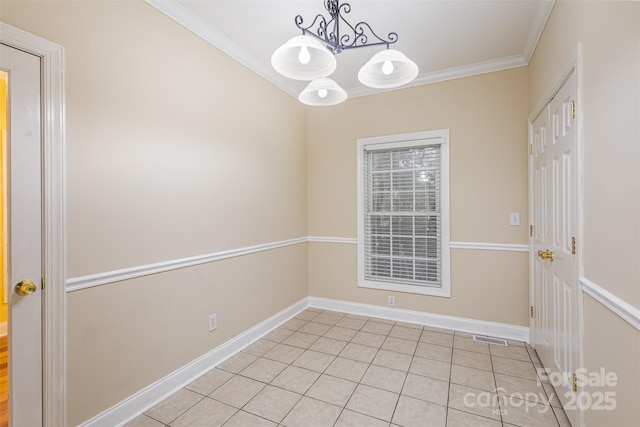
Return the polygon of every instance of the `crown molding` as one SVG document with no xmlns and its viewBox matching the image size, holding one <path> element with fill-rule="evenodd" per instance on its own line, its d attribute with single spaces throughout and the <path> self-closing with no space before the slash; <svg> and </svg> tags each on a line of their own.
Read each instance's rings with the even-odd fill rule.
<svg viewBox="0 0 640 427">
<path fill-rule="evenodd" d="M 298 98 L 299 88 L 297 84 L 282 76 L 270 67 L 263 64 L 250 55 L 231 40 L 220 33 L 184 7 L 177 0 L 144 0 L 150 5 L 245 66 L 293 97 Z M 420 74 L 413 82 L 400 88 L 382 90 L 360 86 L 347 89 L 349 98 L 364 96 L 406 88 L 418 86 L 499 71 L 520 67 L 528 65 L 528 61 L 532 54 L 553 6 L 555 0 L 550 5 L 548 10 L 543 10 L 537 18 L 534 30 L 530 35 L 522 55 L 517 55 L 434 72 Z"/>
<path fill-rule="evenodd" d="M 494 60 L 481 62 L 464 66 L 456 67 L 434 72 L 420 74 L 415 80 L 401 88 L 389 89 L 385 91 L 399 90 L 399 89 L 424 85 L 467 77 L 525 66 L 529 64 L 521 55 L 517 55 Z M 383 92 L 386 90 L 375 89 L 362 86 L 363 87 L 352 88 L 347 90 L 349 97 L 354 97 L 365 96 Z"/>
<path fill-rule="evenodd" d="M 144 0 L 149 4 L 204 40 L 253 71 L 282 90 L 294 97 L 297 98 L 299 90 L 290 80 L 283 77 L 269 66 L 266 67 L 231 40 L 220 33 L 184 7 L 177 0 Z"/>
<path fill-rule="evenodd" d="M 547 8 L 540 8 L 531 31 L 523 49 L 523 53 L 522 55 L 525 59 L 527 63 L 530 61 L 548 20 L 556 0 L 552 0 L 547 2 L 543 2 L 543 4 L 547 5 Z"/>
</svg>

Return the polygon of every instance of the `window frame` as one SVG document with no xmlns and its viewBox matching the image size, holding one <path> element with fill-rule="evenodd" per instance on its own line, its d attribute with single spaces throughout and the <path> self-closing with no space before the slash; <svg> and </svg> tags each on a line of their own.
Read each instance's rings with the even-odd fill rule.
<svg viewBox="0 0 640 427">
<path fill-rule="evenodd" d="M 449 129 L 438 130 L 373 137 L 361 138 L 357 139 L 357 213 L 358 287 L 377 289 L 417 294 L 445 297 L 451 297 L 450 274 L 450 237 L 449 174 Z M 364 172 L 365 150 L 370 149 L 381 149 L 423 146 L 440 145 L 440 227 L 441 287 L 425 286 L 367 279 L 365 277 L 365 208 L 364 203 L 365 197 L 365 181 Z"/>
</svg>

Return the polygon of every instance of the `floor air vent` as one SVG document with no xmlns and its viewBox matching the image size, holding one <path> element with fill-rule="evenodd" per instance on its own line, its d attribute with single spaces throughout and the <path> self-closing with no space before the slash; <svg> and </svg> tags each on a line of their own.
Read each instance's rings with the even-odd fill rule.
<svg viewBox="0 0 640 427">
<path fill-rule="evenodd" d="M 475 341 L 503 346 L 508 346 L 507 342 L 506 340 L 481 336 L 473 335 L 473 340 Z"/>
</svg>

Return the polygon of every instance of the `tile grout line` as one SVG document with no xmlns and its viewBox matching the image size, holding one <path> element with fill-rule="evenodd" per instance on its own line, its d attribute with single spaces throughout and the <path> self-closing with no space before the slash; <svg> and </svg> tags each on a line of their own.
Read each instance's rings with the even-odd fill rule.
<svg viewBox="0 0 640 427">
<path fill-rule="evenodd" d="M 169 425 L 170 425 L 179 418 L 194 407 L 203 400 L 204 400 L 205 396 L 202 396 L 198 401 L 189 407 L 189 408 L 182 412 L 168 423 L 166 424 Z M 180 389 L 182 390 L 186 390 L 185 388 Z M 189 391 L 191 392 L 191 390 L 187 390 Z M 198 394 L 200 393 L 195 393 Z"/>
<path fill-rule="evenodd" d="M 495 371 L 493 370 L 493 366 L 492 355 L 490 351 L 490 347 L 487 343 L 488 349 L 488 353 L 484 353 L 472 350 L 459 349 L 459 350 L 472 352 L 478 354 L 487 354 L 489 357 L 491 365 L 491 370 L 494 382 L 494 386 L 498 387 L 497 386 L 495 375 Z M 451 351 L 452 355 L 450 360 L 450 364 L 449 387 L 450 392 L 451 378 L 451 373 L 453 365 L 453 352 L 455 348 L 454 343 L 452 343 Z M 404 339 L 414 341 L 418 344 L 422 342 L 420 336 L 417 341 L 412 339 L 397 337 L 393 337 L 395 338 Z M 413 353 L 412 358 L 412 362 L 414 357 L 421 357 L 416 355 L 417 346 L 416 344 L 416 348 Z M 471 412 L 461 411 L 472 415 L 481 416 Z M 403 384 L 404 389 L 404 383 L 406 383 L 406 379 L 411 372 L 407 371 L 407 375 Z M 434 343 L 424 342 L 425 344 L 432 345 L 439 345 Z M 448 396 L 446 408 L 447 410 L 449 407 L 448 402 L 449 404 L 449 398 Z M 387 338 L 391 336 L 391 330 L 386 336 Z M 460 336 L 459 338 L 465 339 L 469 337 Z M 429 331 L 427 332 L 441 333 L 437 331 Z M 373 364 L 373 362 L 368 365 L 371 366 L 378 366 Z M 381 346 L 376 354 L 377 355 L 382 348 Z M 424 359 L 431 360 L 435 360 L 427 357 Z M 507 359 L 514 360 L 519 360 L 517 359 L 513 359 L 507 357 Z M 490 420 L 493 418 L 482 417 Z M 392 326 L 392 330 L 398 324 Z M 456 334 L 456 331 L 454 331 L 453 338 Z M 501 418 L 499 422 L 502 422 L 502 415 Z M 421 332 L 425 331 L 424 327 Z M 445 348 L 448 346 L 440 346 Z M 389 390 L 383 389 L 379 389 L 387 391 Z M 427 376 L 427 378 L 433 378 L 428 376 Z M 450 335 L 446 334 L 442 333 L 444 335 Z M 397 402 L 396 404 L 396 410 L 397 408 Z M 357 384 L 361 384 L 360 382 Z M 377 388 L 377 387 L 371 386 Z M 476 387 L 470 387 L 475 388 Z M 497 395 L 497 390 L 496 393 Z"/>
<path fill-rule="evenodd" d="M 332 405 L 332 403 L 323 401 L 319 399 L 316 399 L 310 396 L 307 396 L 308 391 L 313 387 L 326 371 L 329 367 L 333 361 L 335 361 L 338 356 L 339 355 L 333 355 L 334 357 L 331 363 L 329 363 L 325 369 L 320 374 L 313 383 L 309 386 L 305 392 L 304 391 L 303 397 L 307 397 L 310 399 L 318 400 L 319 401 L 327 404 Z M 346 402 L 344 406 L 343 405 L 338 416 L 333 424 L 335 425 L 335 424 L 344 410 L 346 406 Z M 325 334 L 321 335 L 320 338 L 325 336 L 327 332 L 331 330 L 339 321 L 332 325 L 331 324 L 331 328 L 326 331 Z M 319 313 L 318 315 L 313 318 L 315 319 L 319 315 L 323 313 Z M 351 394 L 347 400 L 347 403 L 351 396 Z M 343 315 L 343 317 L 341 319 L 345 317 Z M 349 343 L 350 341 L 346 342 Z M 311 347 L 310 345 L 309 349 Z M 294 408 L 290 409 L 293 410 L 293 409 Z M 333 377 L 336 378 L 338 377 Z M 355 392 L 355 387 L 354 390 Z M 333 405 L 336 406 L 338 405 Z"/>
<path fill-rule="evenodd" d="M 247 413 L 270 422 L 275 422 L 264 417 L 245 410 L 244 409 L 254 398 L 268 386 L 271 385 L 272 387 L 287 391 L 291 391 L 270 384 L 279 374 L 283 372 L 286 368 L 285 368 L 269 382 L 266 382 L 242 375 L 241 372 L 250 366 L 258 360 L 262 358 L 275 362 L 284 363 L 279 361 L 270 359 L 264 356 L 273 348 L 278 345 L 283 344 L 283 340 L 279 342 L 273 341 L 266 339 L 268 341 L 277 343 L 276 345 L 262 354 L 258 356 L 254 354 L 243 351 L 240 352 L 257 358 L 248 365 L 236 373 L 232 372 L 233 376 L 226 381 L 211 392 L 213 393 L 229 381 L 235 377 L 240 376 L 249 380 L 259 382 L 265 385 L 252 397 L 238 409 L 233 406 L 228 404 L 224 402 L 218 401 L 219 402 L 227 405 L 237 409 L 233 416 L 226 420 L 223 426 L 232 418 L 238 413 L 241 412 Z M 291 330 L 292 334 L 299 331 L 300 328 L 311 322 L 305 320 L 303 325 L 301 325 L 298 329 L 294 330 L 282 327 L 284 329 Z M 286 419 L 286 414 L 281 421 L 276 423 L 278 426 L 285 417 Z M 256 340 L 257 343 L 265 337 L 261 337 L 260 339 Z M 296 405 L 302 397 L 296 401 Z M 286 364 L 287 367 L 292 365 L 290 364 Z M 213 400 L 217 400 L 212 398 Z"/>
<path fill-rule="evenodd" d="M 343 313 L 330 310 L 316 311 L 308 311 L 316 314 L 308 319 L 300 319 L 296 317 L 288 320 L 297 320 L 299 326 L 295 329 L 291 326 L 286 326 L 282 325 L 277 328 L 292 332 L 284 338 L 278 341 L 264 337 L 260 337 L 256 342 L 264 340 L 274 344 L 265 351 L 256 351 L 255 354 L 243 351 L 237 352 L 256 358 L 236 372 L 229 371 L 223 368 L 213 367 L 232 375 L 228 379 L 215 386 L 213 390 L 207 395 L 202 394 L 201 392 L 189 389 L 189 384 L 181 389 L 196 394 L 199 398 L 195 403 L 185 410 L 180 412 L 172 421 L 166 424 L 154 418 L 146 413 L 140 414 L 144 416 L 167 426 L 174 422 L 188 412 L 207 398 L 225 404 L 210 396 L 216 391 L 234 378 L 239 377 L 246 378 L 264 384 L 264 386 L 252 397 L 238 409 L 232 405 L 227 405 L 236 410 L 223 424 L 227 423 L 239 413 L 241 412 L 250 414 L 264 420 L 273 421 L 263 416 L 243 410 L 256 396 L 261 393 L 269 386 L 285 391 L 297 394 L 300 396 L 277 424 L 282 426 L 282 422 L 292 413 L 304 397 L 313 400 L 341 408 L 333 424 L 335 425 L 345 412 L 349 403 L 360 386 L 372 387 L 372 388 L 395 394 L 398 396 L 388 421 L 368 413 L 363 413 L 356 410 L 356 413 L 392 424 L 398 410 L 400 398 L 407 395 L 402 394 L 410 374 L 433 379 L 440 379 L 435 377 L 442 372 L 439 370 L 431 375 L 425 375 L 417 373 L 412 374 L 411 370 L 417 357 L 430 361 L 435 361 L 442 362 L 435 353 L 428 353 L 433 357 L 418 355 L 418 349 L 421 343 L 429 347 L 434 346 L 445 348 L 450 348 L 448 380 L 448 391 L 445 407 L 445 425 L 449 420 L 448 416 L 450 407 L 451 397 L 452 374 L 454 362 L 453 360 L 456 347 L 456 339 L 465 341 L 470 337 L 462 335 L 458 336 L 459 331 L 454 331 L 450 334 L 436 330 L 426 329 L 421 325 L 415 325 L 419 327 L 405 326 L 403 322 L 391 321 L 376 322 L 377 318 L 365 317 L 358 317 L 352 318 Z M 326 372 L 329 368 L 338 358 L 342 357 L 348 360 L 364 363 L 362 360 L 339 355 L 351 344 L 374 349 L 375 353 L 366 366 L 358 381 L 354 381 Z M 356 385 L 345 401 L 344 405 L 340 407 L 329 402 L 312 397 L 307 394 L 323 375 L 342 380 L 352 382 Z M 395 353 L 395 349 L 385 349 L 384 346 L 390 338 L 415 342 L 415 345 L 411 353 L 397 352 L 401 354 L 405 354 L 410 357 L 409 364 L 406 372 L 400 369 L 383 365 L 374 364 L 375 359 L 381 354 L 382 350 Z M 306 389 L 303 394 L 283 387 L 271 384 L 289 367 L 294 367 L 307 370 L 319 375 Z M 398 392 L 376 386 L 363 383 L 363 380 L 372 367 L 374 366 L 404 373 L 404 378 Z M 284 364 L 284 368 L 267 382 L 240 374 L 244 370 L 260 359 Z M 318 371 L 301 366 L 294 365 L 294 363 L 302 357 L 306 352 L 315 352 L 332 357 L 322 371 Z M 284 362 L 280 360 L 271 358 L 266 356 L 272 349 L 282 345 L 297 348 L 303 351 L 288 362 Z M 491 345 L 487 344 L 488 348 L 488 354 L 493 379 L 494 390 L 498 398 L 499 410 L 502 404 L 498 394 L 496 373 L 494 365 L 494 357 L 503 358 L 509 360 L 522 361 L 521 358 L 507 356 L 493 353 Z M 304 344 L 304 347 L 284 343 L 289 337 L 295 333 L 299 333 L 309 335 L 315 338 L 310 344 Z M 425 332 L 434 333 L 441 335 L 451 336 L 451 346 L 444 345 L 421 340 Z M 344 346 L 335 354 L 334 346 L 332 349 L 330 342 L 321 350 L 310 348 L 323 338 L 344 342 Z M 356 331 L 348 340 L 338 339 L 325 336 L 334 327 L 352 331 Z M 367 343 L 353 342 L 361 332 L 373 335 L 378 335 L 384 338 L 379 345 L 372 345 L 373 341 L 368 341 L 366 336 L 362 340 Z M 369 322 L 389 326 L 387 333 L 371 332 L 363 330 Z M 536 376 L 539 381 L 544 393 L 549 402 L 548 406 L 553 412 L 556 425 L 560 425 L 560 419 L 551 403 L 551 401 L 540 377 L 536 370 Z M 318 328 L 313 332 L 305 332 L 300 330 L 311 323 L 318 325 L 322 325 L 329 328 L 319 335 Z M 394 329 L 402 327 L 420 331 L 416 339 L 406 338 L 412 334 L 405 334 L 400 330 L 394 332 Z M 338 319 L 332 323 L 325 323 L 324 318 L 320 321 L 315 321 L 318 317 L 325 313 L 329 315 L 334 313 Z M 353 323 L 349 326 L 337 325 L 345 319 L 361 320 L 362 324 L 355 328 Z M 523 347 L 527 354 L 527 359 L 535 371 L 536 365 L 531 352 L 525 343 Z M 461 347 L 457 350 L 470 352 L 476 354 L 487 354 L 473 349 Z M 462 410 L 465 413 L 489 419 L 493 419 L 487 417 Z M 505 424 L 502 412 L 502 410 L 500 410 L 500 421 L 494 420 Z M 433 404 L 433 402 L 419 398 L 416 399 Z M 470 368 L 479 369 L 472 366 L 467 366 Z M 512 377 L 527 380 L 517 376 Z M 287 357 L 283 354 L 283 358 Z"/>
<path fill-rule="evenodd" d="M 450 361 L 449 376 L 448 389 L 446 406 L 445 415 L 445 426 L 447 426 L 449 413 L 449 404 L 451 392 L 452 377 L 453 363 L 453 359 L 455 339 L 455 330 L 451 341 L 451 352 Z"/>
<path fill-rule="evenodd" d="M 309 391 L 322 375 L 324 373 L 320 373 L 320 374 L 313 383 L 309 386 L 305 392 L 301 394 L 299 399 L 295 403 L 277 424 L 279 427 L 282 423 L 300 402 L 304 397 L 308 398 L 313 399 L 305 394 Z M 297 367 L 293 363 L 301 357 L 305 352 L 309 350 L 311 346 L 317 342 L 320 337 L 325 335 L 321 335 L 309 347 L 305 348 L 303 352 L 288 364 L 287 367 L 291 367 L 292 366 Z M 317 313 L 314 317 L 308 320 L 307 323 L 297 330 L 298 332 L 303 327 L 310 323 L 322 313 Z M 272 382 L 277 378 L 279 374 L 271 381 Z M 286 367 L 282 372 L 287 369 Z M 300 367 L 300 369 L 306 369 Z M 272 387 L 277 387 L 276 385 Z M 291 391 L 290 389 L 286 391 Z"/>
<path fill-rule="evenodd" d="M 347 406 L 353 395 L 357 389 L 357 388 L 368 369 L 368 366 L 367 368 L 352 391 L 342 407 L 338 416 L 332 425 L 335 426 L 338 421 L 346 409 Z M 342 351 L 351 343 L 353 342 L 353 337 L 357 336 L 357 332 L 347 343 L 343 349 L 341 351 L 336 358 L 337 358 Z M 364 327 L 369 320 L 368 320 L 358 329 L 358 333 L 362 331 L 362 327 Z"/>
<path fill-rule="evenodd" d="M 322 376 L 323 375 L 331 376 L 333 378 L 342 379 L 346 381 L 349 381 L 345 379 L 337 377 L 334 376 L 329 374 L 325 374 L 326 371 L 333 362 L 334 361 L 338 358 L 340 353 L 336 354 L 338 355 L 331 355 L 334 357 L 331 363 L 328 364 L 326 368 L 322 371 L 318 377 L 307 389 L 296 404 L 304 397 L 331 405 L 338 407 L 338 405 L 332 404 L 334 403 L 324 401 L 307 395 L 308 391 L 315 385 Z M 342 414 L 346 408 L 346 406 L 353 395 L 353 394 L 357 388 L 357 382 L 356 386 L 347 399 L 344 405 L 341 406 L 340 411 L 336 419 L 336 421 L 334 421 L 333 425 L 335 425 Z M 331 326 L 331 328 L 326 331 L 323 335 L 320 335 L 318 339 L 325 337 L 326 333 L 332 328 L 336 326 L 338 322 L 346 317 L 343 315 L 340 320 L 339 320 Z M 319 316 L 317 315 L 322 314 L 322 313 L 317 314 L 315 317 L 308 322 L 314 321 L 312 320 Z M 287 415 L 295 408 L 295 404 L 287 414 Z M 350 341 L 346 341 L 347 344 L 345 346 L 352 342 L 351 339 Z M 310 348 L 313 344 L 312 345 L 308 347 L 305 351 L 310 349 Z M 298 359 L 303 353 L 301 355 L 297 357 L 294 361 Z M 360 329 L 357 329 L 357 331 L 361 331 L 361 327 Z M 282 421 L 287 418 L 285 416 Z M 293 362 L 292 363 L 288 366 L 292 366 Z M 345 329 L 350 329 L 354 330 L 351 328 L 347 328 Z M 313 343 L 315 344 L 318 340 L 317 340 Z M 338 341 L 342 341 L 343 340 L 339 340 L 335 339 Z M 321 353 L 326 354 L 328 353 L 324 353 L 319 351 Z M 348 359 L 351 360 L 353 359 Z"/>
<path fill-rule="evenodd" d="M 528 348 L 526 343 L 525 345 L 525 349 L 530 360 L 533 366 L 536 371 L 537 381 L 538 381 L 549 404 L 549 408 L 552 412 L 556 421 L 557 425 L 560 426 L 560 421 L 551 403 L 551 399 L 548 394 L 547 390 L 544 388 L 543 381 L 538 372 L 536 366 L 536 364 L 531 355 Z M 538 357 L 536 351 L 536 355 L 539 361 L 539 355 Z M 555 387 L 554 389 L 554 395 L 555 393 Z"/>
<path fill-rule="evenodd" d="M 488 347 L 490 364 L 491 364 L 491 368 L 494 386 L 494 388 L 496 396 L 500 418 L 500 422 L 504 424 L 503 414 L 502 410 L 502 406 L 498 392 L 496 374 L 493 363 L 493 355 L 491 351 L 491 345 L 487 343 Z"/>
<path fill-rule="evenodd" d="M 454 331 L 454 341 L 452 349 L 452 370 L 454 365 L 453 360 L 453 354 L 456 350 L 471 352 L 475 354 L 488 355 L 490 360 L 492 359 L 489 353 L 485 353 L 479 352 L 472 350 L 468 350 L 463 348 L 455 348 L 455 338 L 458 331 Z M 451 409 L 478 417 L 493 421 L 499 421 L 492 418 L 472 412 L 466 410 L 455 408 L 451 408 Z M 463 384 L 453 383 L 450 380 L 450 387 L 452 383 L 453 384 L 465 387 L 484 392 L 486 392 L 486 390 L 468 385 Z M 474 369 L 479 369 L 474 367 L 463 365 L 455 364 L 458 366 Z M 469 337 L 461 336 L 457 338 L 464 339 L 468 339 Z M 493 376 L 493 366 L 491 370 Z M 502 424 L 502 418 L 499 422 Z M 495 377 L 494 379 L 494 386 L 495 384 Z"/>
<path fill-rule="evenodd" d="M 276 375 L 268 383 L 264 383 L 265 385 L 259 392 L 245 403 L 240 410 L 266 420 L 270 422 L 274 422 L 274 421 L 248 411 L 245 411 L 244 408 L 261 392 L 268 386 L 269 386 L 297 394 L 299 394 L 291 391 L 271 384 L 287 367 L 294 366 L 293 363 L 300 357 L 301 357 L 308 348 L 304 348 L 304 351 L 298 356 L 290 363 L 287 363 L 285 368 Z M 320 314 L 318 314 L 312 318 L 308 320 L 299 319 L 294 317 L 294 319 L 303 321 L 305 323 L 302 325 L 293 331 L 293 332 L 290 336 L 297 332 L 304 333 L 306 332 L 300 332 L 300 329 L 309 324 L 315 318 Z M 283 417 L 279 422 L 276 422 L 276 425 L 280 425 L 293 409 L 300 401 L 305 394 L 301 394 L 299 399 L 297 399 L 295 403 L 291 408 Z M 265 357 L 270 350 L 268 350 L 260 356 L 256 360 L 263 358 L 269 360 L 273 360 Z M 284 344 L 284 340 L 276 344 L 276 346 L 281 344 L 286 345 L 289 344 Z M 255 379 L 247 377 L 252 380 L 257 381 Z M 285 363 L 278 361 L 274 361 L 276 362 Z M 310 335 L 316 335 L 314 334 L 307 334 Z M 291 347 L 297 347 L 296 345 Z M 239 373 L 235 375 L 241 375 Z M 272 349 L 276 347 L 274 346 Z"/>
<path fill-rule="evenodd" d="M 334 427 L 338 420 L 344 411 L 347 410 L 347 406 L 353 397 L 353 396 L 358 388 L 362 383 L 361 382 L 372 365 L 373 361 L 379 353 L 386 340 L 389 336 L 389 334 L 395 325 L 395 321 L 392 325 L 391 323 L 391 329 L 389 329 L 389 332 L 385 335 L 385 339 L 377 350 L 376 353 L 371 360 L 371 362 L 367 363 L 367 368 L 364 372 L 362 376 L 358 381 L 356 384 L 356 386 L 345 403 L 340 414 L 334 423 Z M 374 417 L 369 414 L 363 414 L 359 412 L 355 411 L 352 411 L 358 413 L 359 413 L 363 415 L 378 419 L 380 419 L 375 417 Z M 359 331 L 364 332 L 366 331 L 362 331 L 362 329 L 366 324 L 367 323 L 363 324 Z M 353 337 L 352 337 L 349 343 L 353 343 Z M 354 343 L 355 344 L 361 345 L 362 344 Z M 391 420 L 390 419 L 389 424 L 391 424 Z M 357 334 L 353 336 L 356 337 Z M 370 321 L 369 319 L 367 322 Z M 374 323 L 376 323 L 375 320 Z"/>
<path fill-rule="evenodd" d="M 395 415 L 400 399 L 402 396 L 402 392 L 409 376 L 410 371 L 413 364 L 413 360 L 416 356 L 416 352 L 423 332 L 425 331 L 423 326 L 420 330 L 420 334 L 417 341 L 416 346 L 413 352 L 412 358 L 410 363 L 402 385 L 398 394 L 398 399 L 391 415 L 391 418 L 389 422 L 391 424 Z M 445 416 L 445 426 L 446 424 L 446 414 Z M 393 330 L 393 326 L 390 332 Z"/>
</svg>

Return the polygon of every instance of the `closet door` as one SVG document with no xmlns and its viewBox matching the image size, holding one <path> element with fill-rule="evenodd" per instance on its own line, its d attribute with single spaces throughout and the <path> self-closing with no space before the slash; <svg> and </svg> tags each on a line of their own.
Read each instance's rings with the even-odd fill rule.
<svg viewBox="0 0 640 427">
<path fill-rule="evenodd" d="M 534 345 L 544 366 L 550 371 L 550 378 L 572 424 L 577 425 L 577 412 L 565 404 L 575 402 L 576 384 L 576 373 L 579 361 L 579 326 L 578 305 L 579 287 L 575 237 L 577 233 L 577 178 L 576 155 L 577 139 L 575 113 L 576 83 L 574 71 L 532 126 L 533 160 L 533 224 L 532 249 L 534 316 L 533 327 Z"/>
</svg>

